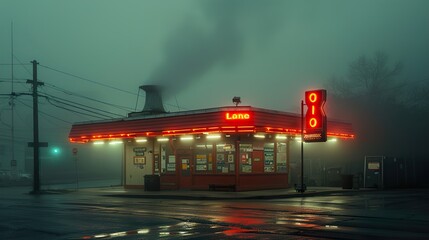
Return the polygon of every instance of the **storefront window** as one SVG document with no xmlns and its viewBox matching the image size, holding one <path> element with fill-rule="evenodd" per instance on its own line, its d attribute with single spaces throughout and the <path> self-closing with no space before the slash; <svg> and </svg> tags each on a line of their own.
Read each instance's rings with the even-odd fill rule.
<svg viewBox="0 0 429 240">
<path fill-rule="evenodd" d="M 277 168 L 277 172 L 287 172 L 287 152 L 286 143 L 278 142 L 277 145 L 276 150 Z"/>
<path fill-rule="evenodd" d="M 213 164 L 212 157 L 213 145 L 202 144 L 200 145 L 196 145 L 195 156 L 195 173 L 211 173 L 213 170 Z"/>
<path fill-rule="evenodd" d="M 264 172 L 273 172 L 275 171 L 275 167 L 274 150 L 274 143 L 265 143 L 264 146 Z"/>
<path fill-rule="evenodd" d="M 168 173 L 175 173 L 176 169 L 176 161 L 175 156 L 172 152 L 167 146 L 166 144 L 163 144 L 160 146 L 161 150 L 161 169 L 163 173 L 167 172 Z"/>
<path fill-rule="evenodd" d="M 174 172 L 175 174 L 176 168 L 176 160 L 175 155 L 168 155 L 167 160 L 167 172 Z"/>
<path fill-rule="evenodd" d="M 158 154 L 154 154 L 154 160 L 153 158 L 154 164 L 154 174 L 159 174 L 160 172 L 160 155 Z"/>
<path fill-rule="evenodd" d="M 219 173 L 234 173 L 235 171 L 235 148 L 233 144 L 217 144 L 216 147 L 216 172 Z"/>
<path fill-rule="evenodd" d="M 251 173 L 252 171 L 252 155 L 253 149 L 252 144 L 240 144 L 240 169 L 242 173 Z"/>
</svg>

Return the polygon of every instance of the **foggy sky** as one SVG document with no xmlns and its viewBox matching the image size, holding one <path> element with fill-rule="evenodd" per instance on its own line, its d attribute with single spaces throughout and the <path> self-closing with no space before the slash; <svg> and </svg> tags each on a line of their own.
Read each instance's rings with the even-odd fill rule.
<svg viewBox="0 0 429 240">
<path fill-rule="evenodd" d="M 304 89 L 315 87 L 322 87 L 325 80 L 335 74 L 345 74 L 348 63 L 358 56 L 380 50 L 387 52 L 391 58 L 403 61 L 405 67 L 403 75 L 411 81 L 427 77 L 429 31 L 427 10 L 429 6 L 427 1 L 272 1 L 43 1 L 1 1 L 0 13 L 0 63 L 10 63 L 10 23 L 14 23 L 14 53 L 21 61 L 26 62 L 36 59 L 42 64 L 136 93 L 139 85 L 167 81 L 181 87 L 174 94 L 180 106 L 187 109 L 198 109 L 232 104 L 231 99 L 234 95 L 242 96 L 243 104 L 282 110 L 295 110 Z M 134 108 L 136 97 L 64 76 L 45 70 L 40 70 L 40 78 L 55 85 L 85 94 L 92 94 L 101 99 Z M 26 71 L 16 67 L 16 77 L 31 78 Z M 10 77 L 10 69 L 1 66 L 0 77 Z M 76 87 L 71 81 L 80 82 L 86 89 Z M 1 88 L 7 93 L 10 87 L 2 83 Z M 175 100 L 170 98 L 169 103 L 176 105 Z"/>
<path fill-rule="evenodd" d="M 144 84 L 158 84 L 171 85 L 165 100 L 167 111 L 188 110 L 232 105 L 232 96 L 240 96 L 244 105 L 298 113 L 300 101 L 306 89 L 325 87 L 326 80 L 335 75 L 346 75 L 348 64 L 362 54 L 370 55 L 379 50 L 386 52 L 393 61 L 403 61 L 404 67 L 401 77 L 411 83 L 427 79 L 429 64 L 429 1 L 424 0 L 296 1 L 267 0 L 263 1 L 238 0 L 234 1 L 167 0 L 135 1 L 78 0 L 74 1 L 40 0 L 0 0 L 0 64 L 11 64 L 11 22 L 13 22 L 13 41 L 14 63 L 28 63 L 35 58 L 43 65 L 124 90 L 131 93 L 119 91 L 39 67 L 39 79 L 44 82 L 85 96 L 134 109 L 136 104 L 138 87 Z M 63 136 L 69 132 L 70 124 L 48 116 L 42 115 L 42 128 L 50 134 Z M 19 127 L 31 126 L 31 109 L 23 105 L 31 105 L 31 99 L 22 97 L 16 104 L 16 120 Z M 89 119 L 54 108 L 42 99 L 40 110 L 75 123 Z M 0 131 L 7 131 L 10 124 L 10 112 L 7 98 L 0 97 Z M 0 65 L 0 93 L 11 93 L 11 84 L 5 79 L 11 77 L 11 66 Z M 14 79 L 31 79 L 31 66 L 15 65 L 14 70 Z M 16 81 L 14 92 L 28 92 L 30 87 L 22 81 Z M 27 129 L 20 128 L 16 134 L 25 143 L 31 136 Z M 67 98 L 71 95 L 45 87 L 43 91 Z M 137 111 L 143 108 L 144 94 L 140 93 Z"/>
</svg>

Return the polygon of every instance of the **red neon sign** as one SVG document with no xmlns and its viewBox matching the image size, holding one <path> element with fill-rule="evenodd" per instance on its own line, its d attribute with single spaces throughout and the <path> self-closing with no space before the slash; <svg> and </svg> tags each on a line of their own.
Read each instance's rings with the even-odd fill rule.
<svg viewBox="0 0 429 240">
<path fill-rule="evenodd" d="M 250 120 L 251 116 L 251 114 L 246 112 L 226 112 L 225 115 L 225 120 L 231 121 L 232 119 L 233 121 L 240 120 Z"/>
<path fill-rule="evenodd" d="M 326 101 L 326 90 L 320 89 L 322 90 L 314 90 L 305 92 L 305 102 L 308 108 L 306 113 L 305 120 L 305 125 L 306 133 L 304 136 L 304 141 L 309 142 L 323 142 L 327 140 L 327 118 L 323 108 Z"/>
</svg>

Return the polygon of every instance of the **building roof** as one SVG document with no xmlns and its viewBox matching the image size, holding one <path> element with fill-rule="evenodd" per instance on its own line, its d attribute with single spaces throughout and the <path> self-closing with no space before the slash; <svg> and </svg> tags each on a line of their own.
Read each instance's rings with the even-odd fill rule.
<svg viewBox="0 0 429 240">
<path fill-rule="evenodd" d="M 107 120 L 77 123 L 73 124 L 69 136 L 70 142 L 88 142 L 92 140 L 133 138 L 139 137 L 164 136 L 191 134 L 214 133 L 272 133 L 292 135 L 299 135 L 301 131 L 300 116 L 297 114 L 252 107 L 248 106 L 239 106 L 235 107 L 224 107 L 196 110 L 156 114 L 142 114 L 136 113 L 130 114 L 131 117 Z M 328 119 L 327 130 L 329 136 L 343 138 L 354 138 L 354 133 L 351 124 L 339 121 L 333 121 Z"/>
</svg>

